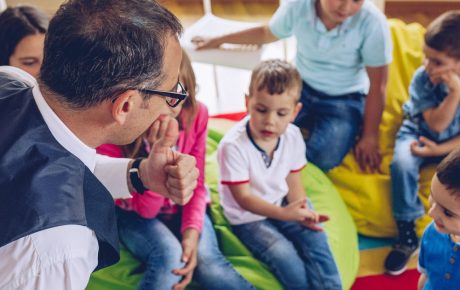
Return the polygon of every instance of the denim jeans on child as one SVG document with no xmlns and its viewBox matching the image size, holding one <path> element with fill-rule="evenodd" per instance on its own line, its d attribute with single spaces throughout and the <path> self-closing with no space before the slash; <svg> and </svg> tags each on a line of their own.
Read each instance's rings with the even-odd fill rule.
<svg viewBox="0 0 460 290">
<path fill-rule="evenodd" d="M 253 254 L 258 259 L 266 264 L 278 279 L 286 290 L 296 289 L 327 290 L 342 290 L 340 277 L 333 257 L 330 251 L 326 234 L 322 232 L 313 231 L 303 226 L 297 222 L 288 222 L 270 219 L 263 220 L 239 225 L 232 226 L 234 232 Z"/>
<path fill-rule="evenodd" d="M 144 219 L 135 213 L 117 209 L 119 233 L 121 241 L 136 258 L 145 263 L 145 274 L 137 289 L 153 290 L 172 289 L 173 285 L 179 282 L 182 277 L 172 274 L 171 270 L 185 267 L 181 260 L 182 250 L 181 243 L 177 236 L 180 227 L 169 228 L 160 218 Z M 194 273 L 194 280 L 198 282 L 201 289 L 256 289 L 241 276 L 226 259 L 219 249 L 215 233 L 210 220 L 206 214 L 198 248 L 198 263 Z M 176 214 L 178 219 L 180 224 L 180 215 Z"/>
<path fill-rule="evenodd" d="M 301 97 L 302 108 L 294 122 L 299 128 L 308 130 L 308 135 L 305 140 L 306 144 L 306 151 L 307 159 L 325 172 L 340 164 L 345 156 L 355 143 L 361 128 L 362 124 L 364 108 L 364 99 L 365 95 L 360 93 L 354 93 L 338 96 L 330 96 L 324 93 L 317 91 L 304 82 L 303 83 Z"/>
<path fill-rule="evenodd" d="M 453 137 L 445 134 L 437 134 L 430 132 L 426 124 L 419 119 L 414 122 L 406 118 L 397 134 L 396 139 L 393 159 L 390 166 L 392 195 L 392 205 L 394 218 L 399 221 L 413 221 L 423 216 L 425 213 L 424 207 L 418 196 L 418 185 L 421 166 L 427 164 L 440 162 L 444 156 L 426 158 L 413 155 L 410 149 L 410 144 L 417 141 L 420 136 L 424 136 L 431 140 L 436 142 L 445 141 Z"/>
</svg>

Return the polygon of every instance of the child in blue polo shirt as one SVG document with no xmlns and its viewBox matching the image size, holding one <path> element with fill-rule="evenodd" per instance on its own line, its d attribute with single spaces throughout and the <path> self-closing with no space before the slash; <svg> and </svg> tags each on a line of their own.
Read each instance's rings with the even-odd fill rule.
<svg viewBox="0 0 460 290">
<path fill-rule="evenodd" d="M 397 275 L 403 272 L 409 259 L 418 250 L 418 238 L 415 231 L 415 220 L 425 215 L 424 207 L 417 195 L 418 189 L 419 171 L 422 166 L 428 163 L 438 162 L 454 149 L 460 147 L 460 11 L 452 11 L 444 14 L 433 21 L 427 29 L 425 36 L 425 64 L 415 72 L 409 89 L 410 99 L 403 106 L 406 117 L 397 133 L 393 159 L 390 166 L 391 178 L 393 215 L 395 219 L 400 237 L 385 261 L 385 268 L 388 274 Z"/>
<path fill-rule="evenodd" d="M 323 170 L 327 171 L 340 164 L 343 158 L 354 145 L 356 158 L 362 169 L 378 170 L 380 163 L 380 156 L 378 146 L 378 129 L 383 109 L 386 90 L 387 66 L 391 60 L 391 39 L 388 25 L 385 16 L 368 0 L 285 0 L 281 5 L 268 24 L 258 27 L 214 38 L 195 37 L 192 41 L 197 45 L 197 49 L 214 48 L 224 43 L 262 44 L 271 42 L 294 35 L 297 41 L 296 65 L 303 80 L 301 99 L 303 106 L 294 123 L 301 128 L 305 139 L 308 159 Z"/>
<path fill-rule="evenodd" d="M 419 260 L 419 270 L 422 274 L 419 279 L 418 290 L 448 290 L 460 288 L 460 268 L 458 264 L 460 263 L 460 206 L 460 150 L 457 149 L 447 156 L 439 165 L 433 179 L 432 178 L 429 215 L 435 220 L 427 228 L 422 238 Z"/>
</svg>

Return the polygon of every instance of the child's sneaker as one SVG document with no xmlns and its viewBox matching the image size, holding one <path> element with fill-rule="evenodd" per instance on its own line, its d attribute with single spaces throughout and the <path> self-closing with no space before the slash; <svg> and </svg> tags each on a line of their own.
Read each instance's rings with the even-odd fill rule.
<svg viewBox="0 0 460 290">
<path fill-rule="evenodd" d="M 407 269 L 407 265 L 411 257 L 412 256 L 418 253 L 418 246 L 410 246 L 402 244 L 395 244 L 390 252 L 387 257 L 384 265 L 386 272 L 391 275 L 399 275 Z"/>
</svg>

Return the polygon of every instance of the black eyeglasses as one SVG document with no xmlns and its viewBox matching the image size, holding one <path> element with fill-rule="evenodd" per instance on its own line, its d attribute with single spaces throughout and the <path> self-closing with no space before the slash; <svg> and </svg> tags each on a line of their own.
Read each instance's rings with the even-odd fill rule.
<svg viewBox="0 0 460 290">
<path fill-rule="evenodd" d="M 166 102 L 169 106 L 173 108 L 177 106 L 183 101 L 187 98 L 187 92 L 184 88 L 182 84 L 178 80 L 175 90 L 177 91 L 165 91 L 146 89 L 141 89 L 133 88 L 143 93 L 155 95 L 159 95 L 165 97 Z"/>
</svg>

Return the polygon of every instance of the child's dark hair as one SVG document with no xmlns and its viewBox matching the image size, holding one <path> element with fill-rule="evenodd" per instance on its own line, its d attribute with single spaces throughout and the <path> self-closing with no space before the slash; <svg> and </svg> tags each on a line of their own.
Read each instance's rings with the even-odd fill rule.
<svg viewBox="0 0 460 290">
<path fill-rule="evenodd" d="M 447 12 L 436 18 L 428 27 L 425 36 L 425 44 L 431 48 L 445 53 L 449 56 L 460 60 L 460 10 Z"/>
<path fill-rule="evenodd" d="M 49 18 L 47 14 L 41 10 L 33 6 L 21 5 L 23 6 L 10 7 L 1 13 L 0 14 L 0 65 L 9 65 L 9 60 L 19 42 L 24 38 L 30 35 L 39 34 L 39 33 L 44 34 L 48 31 Z"/>
<path fill-rule="evenodd" d="M 441 184 L 442 184 L 449 190 L 454 194 L 460 196 L 460 149 L 455 149 L 457 150 L 452 151 L 448 156 L 444 158 L 438 166 L 436 172 L 437 170 L 437 177 Z"/>
<path fill-rule="evenodd" d="M 299 73 L 295 67 L 289 63 L 285 61 L 277 59 L 267 60 L 262 62 L 255 67 L 252 73 L 249 88 L 249 97 L 255 92 L 266 90 L 270 94 L 281 94 L 288 90 L 296 89 L 296 96 L 300 96 L 301 82 L 301 78 Z M 297 97 L 296 102 L 299 101 Z"/>
</svg>

